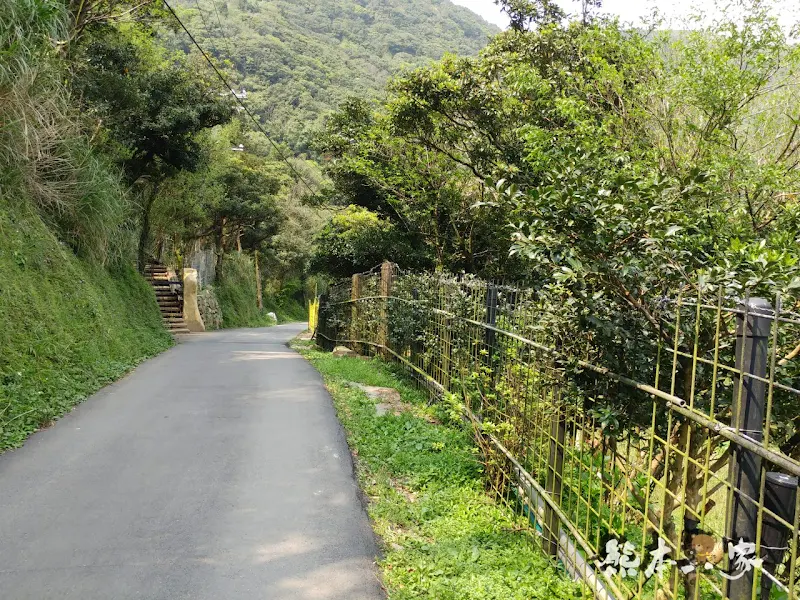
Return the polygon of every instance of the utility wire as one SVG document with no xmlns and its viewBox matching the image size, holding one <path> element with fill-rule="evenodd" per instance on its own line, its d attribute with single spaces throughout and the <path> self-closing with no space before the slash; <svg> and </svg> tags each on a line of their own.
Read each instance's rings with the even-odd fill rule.
<svg viewBox="0 0 800 600">
<path fill-rule="evenodd" d="M 205 30 L 207 36 L 211 39 L 211 33 L 203 11 L 199 3 L 199 0 L 195 0 L 195 4 L 196 6 Z"/>
<path fill-rule="evenodd" d="M 183 22 L 168 2 L 167 0 L 162 0 L 163 3 L 182 28 L 196 48 L 198 49 L 206 61 L 212 68 L 220 80 L 231 93 L 238 103 L 254 123 L 256 127 L 265 137 L 281 158 L 295 175 L 305 186 L 312 194 L 317 193 L 306 180 L 284 155 L 276 143 L 270 137 L 256 118 L 234 91 L 223 74 L 219 70 L 205 51 L 199 44 Z"/>
<path fill-rule="evenodd" d="M 225 41 L 228 52 L 229 59 L 234 61 L 233 54 L 231 48 L 230 41 L 221 23 L 221 21 L 215 0 L 211 0 L 212 6 L 213 7 L 219 29 Z"/>
</svg>

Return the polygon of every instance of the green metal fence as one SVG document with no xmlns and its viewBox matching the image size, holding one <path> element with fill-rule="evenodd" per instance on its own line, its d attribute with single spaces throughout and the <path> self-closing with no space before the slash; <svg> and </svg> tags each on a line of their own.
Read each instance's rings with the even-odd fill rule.
<svg viewBox="0 0 800 600">
<path fill-rule="evenodd" d="M 799 597 L 798 541 L 800 453 L 800 357 L 800 317 L 782 307 L 781 299 L 728 298 L 721 290 L 664 297 L 627 326 L 617 349 L 600 348 L 593 337 L 604 325 L 602 315 L 576 315 L 540 301 L 534 292 L 464 277 L 406 273 L 387 263 L 380 268 L 333 285 L 321 304 L 316 338 L 325 347 L 344 343 L 365 354 L 379 354 L 402 363 L 433 392 L 460 403 L 485 457 L 487 485 L 499 500 L 516 509 L 531 538 L 585 584 L 585 595 L 601 598 L 733 598 L 737 600 Z"/>
</svg>

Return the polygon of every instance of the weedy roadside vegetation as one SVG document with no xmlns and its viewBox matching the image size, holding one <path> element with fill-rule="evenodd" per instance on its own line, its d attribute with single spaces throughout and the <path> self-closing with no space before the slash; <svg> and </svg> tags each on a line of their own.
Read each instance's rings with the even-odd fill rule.
<svg viewBox="0 0 800 600">
<path fill-rule="evenodd" d="M 485 492 L 480 458 L 470 431 L 446 402 L 430 405 L 425 395 L 415 388 L 401 372 L 377 359 L 339 358 L 318 350 L 308 341 L 293 344 L 322 374 L 332 396 L 355 460 L 359 482 L 368 502 L 368 510 L 385 555 L 378 561 L 389 599 L 434 598 L 438 600 L 517 600 L 574 598 L 580 595 L 576 584 L 536 548 L 519 517 L 503 505 L 497 503 Z M 377 416 L 375 402 L 353 383 L 394 388 L 401 394 L 405 411 Z"/>
</svg>

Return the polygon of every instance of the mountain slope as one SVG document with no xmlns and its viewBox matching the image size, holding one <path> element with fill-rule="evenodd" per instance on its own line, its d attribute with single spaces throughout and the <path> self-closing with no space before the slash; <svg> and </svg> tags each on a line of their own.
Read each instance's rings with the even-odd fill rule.
<svg viewBox="0 0 800 600">
<path fill-rule="evenodd" d="M 477 53 L 498 30 L 467 9 L 454 5 L 448 0 L 227 0 L 182 0 L 184 18 L 200 43 L 218 58 L 230 60 L 239 77 L 236 85 L 246 88 L 248 105 L 261 116 L 270 135 L 288 143 L 297 151 L 305 151 L 311 133 L 317 129 L 323 117 L 348 96 L 378 97 L 392 73 L 422 65 L 449 52 L 468 55 Z M 187 40 L 175 34 L 173 44 L 188 50 Z"/>
</svg>

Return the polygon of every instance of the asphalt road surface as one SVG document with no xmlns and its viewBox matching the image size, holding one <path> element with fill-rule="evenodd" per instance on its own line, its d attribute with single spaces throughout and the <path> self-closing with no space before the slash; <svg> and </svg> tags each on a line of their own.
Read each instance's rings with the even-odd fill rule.
<svg viewBox="0 0 800 600">
<path fill-rule="evenodd" d="M 374 566 L 376 543 L 360 499 L 344 435 L 319 374 L 285 344 L 305 327 L 298 324 L 265 329 L 228 331 L 188 336 L 185 342 L 138 368 L 132 375 L 98 393 L 47 430 L 35 434 L 23 448 L 0 455 L 0 600 L 104 600 L 136 598 L 174 600 L 370 600 L 384 598 Z"/>
</svg>

